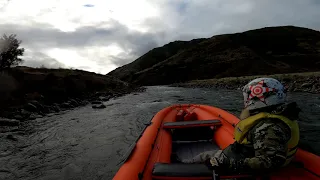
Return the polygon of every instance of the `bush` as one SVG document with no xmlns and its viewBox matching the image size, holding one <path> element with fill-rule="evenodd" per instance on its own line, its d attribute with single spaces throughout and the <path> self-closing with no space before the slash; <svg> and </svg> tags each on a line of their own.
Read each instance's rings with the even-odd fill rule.
<svg viewBox="0 0 320 180">
<path fill-rule="evenodd" d="M 10 75 L 6 73 L 2 72 L 0 72 L 0 106 L 1 107 L 6 104 L 8 100 L 10 100 L 12 94 L 16 89 L 17 91 L 17 83 L 15 79 Z"/>
<path fill-rule="evenodd" d="M 0 71 L 10 68 L 10 67 L 18 65 L 24 61 L 18 57 L 21 56 L 22 56 L 24 52 L 24 48 L 19 48 L 21 41 L 17 39 L 16 40 L 16 35 L 11 34 L 13 35 L 7 36 L 5 33 L 1 39 L 0 37 Z"/>
</svg>

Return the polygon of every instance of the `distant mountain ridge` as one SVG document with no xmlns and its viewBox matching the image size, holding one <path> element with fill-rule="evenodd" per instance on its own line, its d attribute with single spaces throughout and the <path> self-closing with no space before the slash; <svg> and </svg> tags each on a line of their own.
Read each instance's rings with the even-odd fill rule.
<svg viewBox="0 0 320 180">
<path fill-rule="evenodd" d="M 217 35 L 210 38 L 196 39 L 189 41 L 175 41 L 158 48 L 153 49 L 136 60 L 128 64 L 118 68 L 108 74 L 118 78 L 124 81 L 141 85 L 155 85 L 168 84 L 198 79 L 203 79 L 242 76 L 266 74 L 318 71 L 320 70 L 320 32 L 310 29 L 292 26 L 282 26 L 280 27 L 269 27 L 232 34 Z"/>
</svg>

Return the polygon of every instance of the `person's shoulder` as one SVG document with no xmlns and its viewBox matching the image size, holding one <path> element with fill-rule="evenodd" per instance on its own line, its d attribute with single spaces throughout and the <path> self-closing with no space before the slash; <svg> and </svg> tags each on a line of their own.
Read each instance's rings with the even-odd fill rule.
<svg viewBox="0 0 320 180">
<path fill-rule="evenodd" d="M 286 139 L 290 137 L 291 133 L 290 131 L 290 127 L 286 124 L 280 120 L 276 119 L 268 118 L 263 118 L 253 129 L 253 133 L 262 134 L 268 133 L 269 134 L 273 134 L 279 136 L 280 136 Z"/>
<path fill-rule="evenodd" d="M 267 128 L 273 128 L 271 127 L 284 128 L 284 129 L 288 128 L 288 125 L 286 123 L 279 119 L 269 118 L 263 118 L 263 120 L 262 118 L 256 126 L 257 127 L 264 128 L 262 129 Z"/>
</svg>

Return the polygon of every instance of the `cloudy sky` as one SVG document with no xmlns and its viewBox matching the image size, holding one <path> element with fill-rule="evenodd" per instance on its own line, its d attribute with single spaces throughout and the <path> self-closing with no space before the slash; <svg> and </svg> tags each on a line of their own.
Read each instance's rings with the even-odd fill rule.
<svg viewBox="0 0 320 180">
<path fill-rule="evenodd" d="M 23 41 L 22 45 L 26 50 L 24 57 L 24 65 L 36 67 L 43 65 L 47 67 L 61 67 L 82 69 L 99 73 L 107 73 L 117 67 L 130 62 L 157 46 L 161 46 L 175 40 L 190 40 L 194 38 L 209 37 L 217 34 L 238 32 L 267 26 L 292 25 L 320 30 L 320 0 L 315 0 L 0 0 L 0 33 L 17 34 L 17 38 Z"/>
</svg>

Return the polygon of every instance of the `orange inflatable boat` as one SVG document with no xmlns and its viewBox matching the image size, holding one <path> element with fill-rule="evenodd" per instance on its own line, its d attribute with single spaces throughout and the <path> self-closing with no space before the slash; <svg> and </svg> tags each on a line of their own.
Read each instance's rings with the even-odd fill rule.
<svg viewBox="0 0 320 180">
<path fill-rule="evenodd" d="M 237 117 L 221 109 L 205 105 L 175 105 L 166 108 L 158 112 L 146 126 L 141 134 L 125 156 L 123 160 L 120 168 L 113 178 L 115 180 L 200 180 L 213 179 L 213 172 L 208 169 L 204 164 L 183 164 L 176 159 L 190 158 L 202 152 L 215 149 L 223 149 L 234 142 L 233 135 L 235 125 L 240 121 Z M 221 175 L 220 179 L 229 178 L 248 178 L 259 179 L 284 180 L 307 180 L 320 179 L 320 157 L 306 151 L 298 149 L 294 161 L 287 167 L 281 169 L 271 174 L 257 175 L 244 174 L 240 175 Z"/>
</svg>

